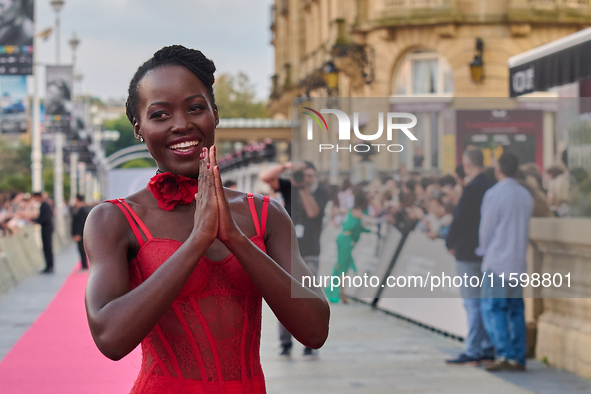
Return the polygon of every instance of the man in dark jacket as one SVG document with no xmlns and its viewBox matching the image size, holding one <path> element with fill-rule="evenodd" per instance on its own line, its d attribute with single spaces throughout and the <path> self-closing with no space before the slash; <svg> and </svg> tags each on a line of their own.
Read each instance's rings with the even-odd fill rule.
<svg viewBox="0 0 591 394">
<path fill-rule="evenodd" d="M 479 148 L 472 148 L 465 151 L 463 155 L 463 165 L 466 176 L 470 181 L 465 187 L 459 202 L 455 209 L 451 226 L 446 241 L 447 249 L 456 257 L 457 276 L 470 278 L 474 276 L 481 277 L 481 266 L 482 258 L 476 255 L 475 250 L 478 246 L 479 238 L 480 210 L 484 194 L 495 183 L 484 173 L 483 154 Z M 448 364 L 477 364 L 483 361 L 494 361 L 494 349 L 483 325 L 480 308 L 480 288 L 473 288 L 468 285 L 460 288 L 468 323 L 468 334 L 465 341 L 465 351 L 455 359 L 447 360 Z"/>
<path fill-rule="evenodd" d="M 31 220 L 41 225 L 41 230 L 43 249 L 46 265 L 45 269 L 40 272 L 43 274 L 49 274 L 53 273 L 54 267 L 52 244 L 53 224 L 53 212 L 51 207 L 41 192 L 37 192 L 32 195 L 37 201 L 41 203 L 39 211 L 39 216 Z"/>
<path fill-rule="evenodd" d="M 77 244 L 81 260 L 81 266 L 82 270 L 88 269 L 88 263 L 87 258 L 84 247 L 83 240 L 83 232 L 86 219 L 90 211 L 89 207 L 86 206 L 84 196 L 77 194 L 76 197 L 72 220 L 72 238 Z"/>
<path fill-rule="evenodd" d="M 329 191 L 319 183 L 316 169 L 313 163 L 307 162 L 297 162 L 278 165 L 265 172 L 260 174 L 259 179 L 268 184 L 276 191 L 280 192 L 284 200 L 286 210 L 292 218 L 301 255 L 304 261 L 314 275 L 318 274 L 320 247 L 320 239 L 325 208 L 329 198 Z M 280 341 L 282 350 L 280 356 L 284 358 L 291 358 L 292 336 L 279 322 Z M 308 360 L 313 360 L 317 358 L 317 354 L 314 349 L 305 347 L 303 356 Z M 280 174 L 289 169 L 293 172 L 290 180 L 279 178 Z"/>
</svg>

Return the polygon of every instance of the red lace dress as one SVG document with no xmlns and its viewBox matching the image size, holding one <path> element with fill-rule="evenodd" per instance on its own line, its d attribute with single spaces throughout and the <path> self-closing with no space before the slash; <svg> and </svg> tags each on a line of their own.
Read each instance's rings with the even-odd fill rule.
<svg viewBox="0 0 591 394">
<path fill-rule="evenodd" d="M 261 295 L 235 257 L 231 255 L 219 262 L 202 257 L 186 284 L 170 308 L 142 342 L 142 367 L 130 393 L 178 394 L 183 393 L 265 393 L 265 384 L 259 356 L 261 323 Z M 153 238 L 146 226 L 124 200 L 110 200 L 123 211 L 139 243 L 140 248 L 138 254 L 129 264 L 129 273 L 131 288 L 136 288 L 181 246 L 181 242 L 169 239 Z M 262 250 L 266 250 L 263 242 L 269 198 L 264 197 L 260 226 L 252 194 L 248 194 L 248 200 L 257 234 L 250 240 Z"/>
</svg>

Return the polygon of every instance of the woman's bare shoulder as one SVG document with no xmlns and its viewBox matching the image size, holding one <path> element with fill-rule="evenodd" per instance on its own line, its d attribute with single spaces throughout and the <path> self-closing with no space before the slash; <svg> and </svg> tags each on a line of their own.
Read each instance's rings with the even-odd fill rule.
<svg viewBox="0 0 591 394">
<path fill-rule="evenodd" d="M 125 216 L 121 209 L 117 207 L 114 200 L 108 200 L 94 207 L 89 214 L 84 227 L 93 230 L 106 230 L 110 228 L 114 230 L 119 227 L 122 227 L 126 222 Z"/>
<path fill-rule="evenodd" d="M 116 201 L 126 201 L 136 214 L 143 207 L 150 203 L 146 197 L 146 188 L 139 191 L 120 199 L 108 200 L 98 205 L 92 209 L 87 219 L 86 227 L 102 231 L 108 230 L 111 233 L 116 233 L 120 235 L 127 232 L 130 228 L 124 212 L 121 206 L 117 207 Z"/>
</svg>

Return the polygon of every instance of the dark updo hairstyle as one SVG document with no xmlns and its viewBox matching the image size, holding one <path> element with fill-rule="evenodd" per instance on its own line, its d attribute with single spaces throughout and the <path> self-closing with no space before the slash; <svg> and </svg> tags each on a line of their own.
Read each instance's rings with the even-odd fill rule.
<svg viewBox="0 0 591 394">
<path fill-rule="evenodd" d="M 139 83 L 148 71 L 171 65 L 183 66 L 197 76 L 207 89 L 213 105 L 215 105 L 215 99 L 213 90 L 215 66 L 211 60 L 204 56 L 202 52 L 198 50 L 189 49 L 180 45 L 174 45 L 165 47 L 154 53 L 153 57 L 140 66 L 131 80 L 128 91 L 128 97 L 126 103 L 126 114 L 133 126 L 134 119 L 139 119 L 137 107 L 139 100 L 139 93 L 138 91 Z"/>
</svg>

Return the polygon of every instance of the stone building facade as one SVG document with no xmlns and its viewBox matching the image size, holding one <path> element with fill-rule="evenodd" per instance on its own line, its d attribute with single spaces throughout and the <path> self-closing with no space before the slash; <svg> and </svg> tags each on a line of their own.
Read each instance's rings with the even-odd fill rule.
<svg viewBox="0 0 591 394">
<path fill-rule="evenodd" d="M 270 100 L 271 114 L 276 118 L 289 118 L 291 97 L 325 97 L 332 94 L 342 97 L 393 97 L 397 100 L 417 102 L 439 100 L 451 102 L 463 97 L 500 98 L 509 96 L 509 76 L 507 61 L 510 57 L 572 33 L 591 25 L 591 0 L 509 0 L 487 1 L 465 0 L 275 0 L 272 10 L 272 43 L 275 48 L 275 72 Z M 440 109 L 417 108 L 424 145 L 405 146 L 409 154 L 394 159 L 375 156 L 379 168 L 397 168 L 402 164 L 413 168 L 413 151 L 420 147 L 425 153 L 424 169 L 450 171 L 455 164 L 455 140 L 452 132 L 444 130 L 443 105 Z M 477 83 L 472 80 L 470 65 L 478 54 L 476 40 L 481 39 L 484 80 Z M 330 61 L 338 68 L 338 93 L 327 88 L 324 75 Z M 552 136 L 545 136 L 544 165 L 554 162 L 558 149 L 552 144 Z M 352 155 L 339 165 L 341 169 L 351 169 L 359 158 Z M 513 109 L 515 104 L 508 101 L 499 103 L 499 108 Z M 471 110 L 475 104 L 469 100 L 463 103 Z"/>
</svg>

